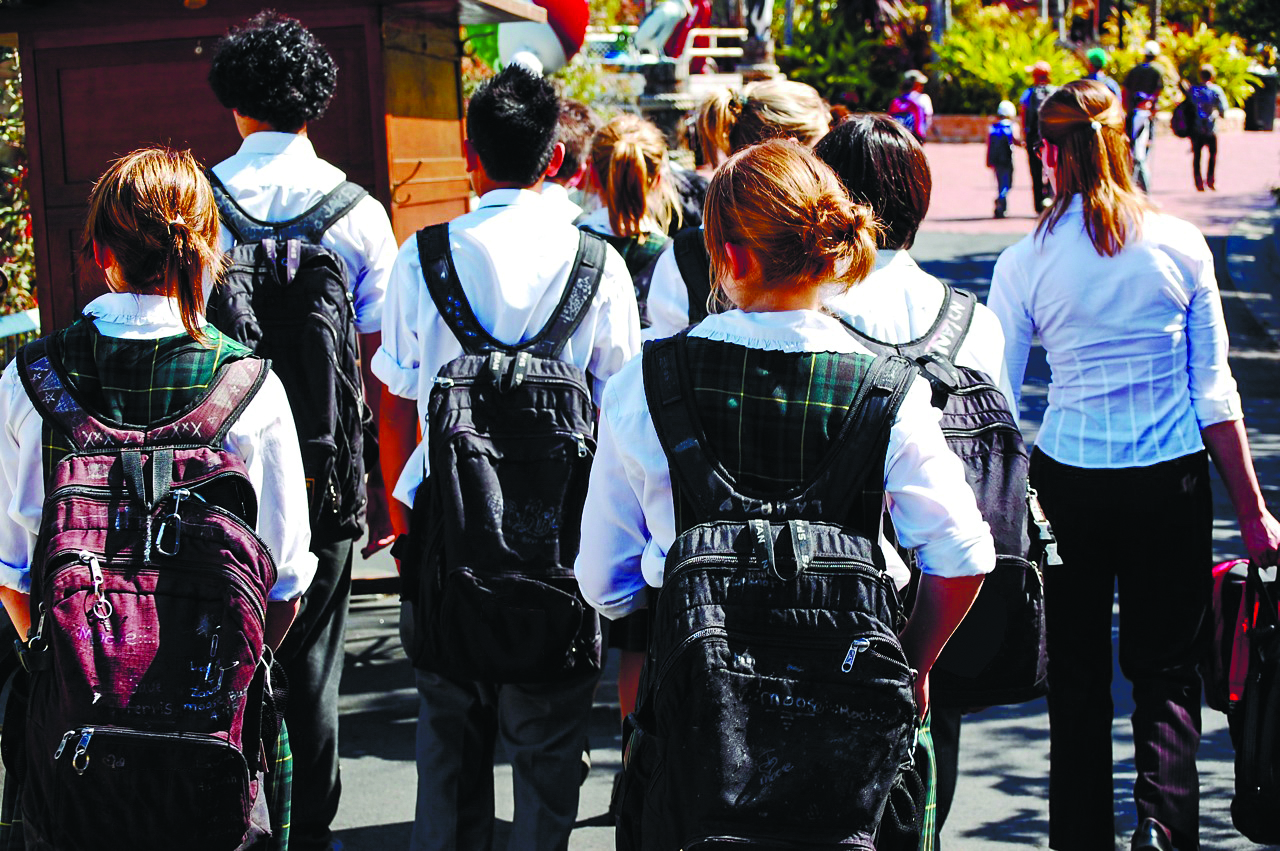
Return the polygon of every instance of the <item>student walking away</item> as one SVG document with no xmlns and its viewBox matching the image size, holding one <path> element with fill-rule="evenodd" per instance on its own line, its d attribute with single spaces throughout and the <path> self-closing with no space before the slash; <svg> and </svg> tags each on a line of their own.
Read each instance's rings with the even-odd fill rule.
<svg viewBox="0 0 1280 851">
<path fill-rule="evenodd" d="M 575 222 L 585 214 L 583 208 L 569 196 L 572 189 L 583 194 L 587 184 L 591 144 L 600 125 L 599 117 L 585 104 L 576 100 L 562 99 L 555 140 L 564 147 L 564 156 L 559 170 L 544 181 L 542 192 L 546 200 L 555 206 L 563 215 L 566 221 Z"/>
<path fill-rule="evenodd" d="M 875 352 L 937 357 L 957 368 L 947 379 L 957 391 L 941 400 L 935 392 L 934 405 L 944 407 L 943 432 L 965 465 L 980 509 L 990 525 L 999 559 L 1019 584 L 1031 573 L 1027 529 L 1026 456 L 1012 407 L 1014 396 L 1004 364 L 1004 337 L 995 315 L 970 295 L 952 289 L 921 269 L 907 253 L 930 204 L 932 176 L 924 151 L 911 134 L 887 116 L 870 114 L 855 116 L 832 130 L 815 148 L 815 155 L 833 169 L 855 202 L 869 205 L 880 222 L 874 268 L 865 280 L 825 302 L 828 310 L 852 329 L 859 342 Z M 1043 662 L 1036 658 L 1043 632 L 1034 628 L 1020 655 L 1030 657 L 1029 680 L 1015 683 L 1016 672 L 1007 664 L 999 677 L 981 680 L 970 663 L 968 680 L 959 681 L 953 676 L 934 683 L 928 737 L 922 737 L 916 760 L 927 783 L 930 766 L 936 765 L 936 824 L 925 848 L 940 848 L 939 835 L 956 791 L 961 708 L 1043 694 Z M 896 551 L 883 543 L 888 566 L 898 588 L 905 589 L 911 573 Z M 988 628 L 982 639 L 996 644 L 1015 635 Z M 1002 592 L 1002 587 L 987 585 L 977 605 Z M 1005 663 L 994 646 L 980 649 L 995 664 Z M 1002 604 L 1001 619 L 1018 607 Z"/>
<path fill-rule="evenodd" d="M 661 251 L 670 241 L 666 235 L 671 222 L 680 220 L 679 200 L 668 171 L 667 147 L 663 134 L 653 123 L 634 115 L 624 114 L 613 119 L 600 130 L 592 144 L 590 154 L 592 185 L 604 206 L 578 222 L 580 227 L 602 237 L 623 257 L 633 281 L 642 328 L 648 326 L 645 305 L 654 264 Z"/>
<path fill-rule="evenodd" d="M 364 449 L 365 402 L 376 412 L 378 401 L 367 365 L 379 342 L 382 299 L 395 254 L 395 239 L 383 206 L 316 154 L 306 131 L 323 113 L 334 91 L 337 69 L 328 51 L 297 20 L 265 11 L 230 32 L 216 47 L 208 80 L 221 103 L 230 110 L 244 142 L 237 153 L 211 170 L 223 222 L 222 245 L 230 250 L 231 269 L 210 302 L 210 319 L 225 332 L 269 359 L 286 387 L 299 431 L 311 509 L 311 547 L 319 559 L 318 576 L 303 601 L 300 617 L 279 655 L 293 688 L 288 717 L 293 738 L 296 791 L 292 836 L 296 849 L 328 849 L 341 789 L 338 758 L 338 690 L 342 671 L 354 541 L 362 535 L 366 500 Z M 385 490 L 375 464 L 368 485 L 369 553 L 390 539 Z"/>
<path fill-rule="evenodd" d="M 1125 78 L 1123 88 L 1126 132 L 1130 142 L 1134 180 L 1141 191 L 1147 193 L 1151 192 L 1149 160 L 1154 141 L 1154 122 L 1157 103 L 1165 85 L 1165 72 L 1157 60 L 1161 52 L 1159 43 L 1150 39 L 1144 46 L 1144 61 L 1129 71 Z"/>
<path fill-rule="evenodd" d="M 920 143 L 924 144 L 932 121 L 933 111 L 931 98 L 922 90 L 928 78 L 921 72 L 913 69 L 904 74 L 902 93 L 890 103 L 888 113 L 910 131 Z"/>
<path fill-rule="evenodd" d="M 1086 53 L 1086 61 L 1090 70 L 1083 79 L 1093 80 L 1103 83 L 1119 102 L 1123 102 L 1123 93 L 1120 85 L 1104 71 L 1108 62 L 1107 52 L 1101 47 L 1093 47 Z"/>
<path fill-rule="evenodd" d="M 585 596 L 606 617 L 617 618 L 652 606 L 655 626 L 627 746 L 618 847 L 674 850 L 706 835 L 776 847 L 870 847 L 891 783 L 911 752 L 914 721 L 927 711 L 930 667 L 994 564 L 992 542 L 955 455 L 946 448 L 926 384 L 902 358 L 871 358 L 839 321 L 823 310 L 823 297 L 864 277 L 873 266 L 876 226 L 870 209 L 852 203 L 830 170 L 792 140 L 773 140 L 738 152 L 714 175 L 708 197 L 706 226 L 715 277 L 735 306 L 670 339 L 652 342 L 606 388 L 576 570 Z M 874 541 L 886 496 L 901 543 L 916 550 L 924 571 L 914 612 L 904 629 Z"/>
<path fill-rule="evenodd" d="M 4 731 L 5 793 L 0 828 L 5 847 L 67 851 L 104 847 L 209 849 L 286 848 L 288 843 L 288 743 L 274 710 L 269 652 L 284 639 L 316 567 L 307 545 L 306 498 L 296 432 L 281 382 L 263 362 L 204 322 L 203 303 L 219 267 L 217 213 L 209 183 L 189 153 L 151 147 L 116 160 L 91 190 L 81 256 L 101 269 L 111 292 L 90 302 L 73 325 L 24 347 L 0 379 L 0 502 L 0 599 L 25 643 L 21 649 L 30 689 L 9 691 Z"/>
<path fill-rule="evenodd" d="M 1118 584 L 1120 669 L 1133 685 L 1134 797 L 1139 821 L 1131 849 L 1198 851 L 1199 784 L 1195 759 L 1200 737 L 1201 680 L 1197 668 L 1205 647 L 1212 578 L 1212 511 L 1207 461 L 1212 457 L 1231 496 L 1248 556 L 1261 566 L 1275 564 L 1280 527 L 1265 506 L 1253 468 L 1237 390 L 1227 362 L 1227 337 L 1211 252 L 1193 225 L 1155 211 L 1130 183 L 1122 111 L 1100 83 L 1077 80 L 1053 95 L 1041 110 L 1047 156 L 1061 191 L 1033 234 L 1006 250 L 996 262 L 989 303 L 1004 327 L 1009 374 L 1019 389 L 1034 333 L 1042 341 L 1052 373 L 1050 399 L 1031 460 L 1031 478 L 1058 539 L 1062 565 L 1045 570 L 1050 671 L 1050 848 L 1062 850 L 1111 848 L 1115 834 L 1111 747 L 1112 610 Z"/>
<path fill-rule="evenodd" d="M 396 528 L 410 532 L 396 548 L 403 574 L 402 638 L 414 664 L 420 702 L 417 736 L 418 789 L 412 849 L 490 848 L 494 826 L 493 758 L 497 739 L 511 763 L 515 802 L 510 849 L 565 849 L 575 822 L 588 718 L 600 664 L 598 620 L 582 602 L 572 573 L 587 473 L 595 448 L 594 411 L 607 380 L 639 350 L 639 323 L 631 283 L 622 259 L 606 242 L 550 214 L 539 189 L 563 156 L 554 136 L 560 104 L 549 81 L 511 64 L 476 90 L 467 109 L 466 159 L 480 206 L 447 224 L 423 230 L 401 247 L 392 275 L 374 372 L 385 383 L 382 454 L 387 481 L 396 481 Z"/>
<path fill-rule="evenodd" d="M 1035 212 L 1038 216 L 1052 201 L 1053 193 L 1044 173 L 1042 161 L 1038 155 L 1042 139 L 1039 108 L 1056 87 L 1050 84 L 1051 67 L 1047 61 L 1039 60 L 1027 69 L 1032 74 L 1033 82 L 1022 94 L 1019 101 L 1020 119 L 1023 135 L 1028 152 L 1028 161 Z"/>
<path fill-rule="evenodd" d="M 805 84 L 784 80 L 767 80 L 750 84 L 739 94 L 725 88 L 710 95 L 700 113 L 708 129 L 701 137 L 725 156 L 761 141 L 773 138 L 792 138 L 810 148 L 830 129 L 830 110 L 815 89 Z M 708 255 L 701 228 L 684 228 L 655 262 L 647 304 L 650 327 L 643 332 L 646 340 L 670 336 L 723 306 L 712 303 Z"/>
<path fill-rule="evenodd" d="M 1004 218 L 1007 211 L 1007 197 L 1012 185 L 1013 169 L 1013 150 L 1015 146 L 1022 145 L 1022 141 L 1013 120 L 1017 112 L 1011 101 L 1000 101 L 997 110 L 998 119 L 989 127 L 987 147 L 987 166 L 992 169 L 997 185 L 997 195 L 994 207 L 994 218 Z"/>
<path fill-rule="evenodd" d="M 1227 102 L 1224 90 L 1213 81 L 1215 71 L 1212 65 L 1206 64 L 1199 68 L 1200 84 L 1190 87 L 1186 95 L 1191 104 L 1193 113 L 1189 128 L 1189 133 L 1193 155 L 1193 169 L 1194 181 L 1197 191 L 1202 191 L 1206 187 L 1215 191 L 1215 176 L 1217 152 L 1217 137 L 1216 133 L 1217 117 L 1226 113 Z M 1201 164 L 1201 154 L 1206 148 L 1208 152 L 1207 168 L 1202 177 Z"/>
</svg>

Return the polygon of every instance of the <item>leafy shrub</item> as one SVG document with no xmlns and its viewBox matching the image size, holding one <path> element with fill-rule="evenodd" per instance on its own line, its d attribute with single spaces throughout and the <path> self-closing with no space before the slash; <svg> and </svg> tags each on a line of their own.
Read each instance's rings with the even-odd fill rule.
<svg viewBox="0 0 1280 851">
<path fill-rule="evenodd" d="M 1057 45 L 1057 32 L 1049 21 L 1039 19 L 1032 9 L 1016 12 L 1003 5 L 984 7 L 971 0 L 954 5 L 955 19 L 938 49 L 938 58 L 933 67 L 937 88 L 933 99 L 936 112 L 968 114 L 993 114 L 999 102 L 1005 99 L 1016 101 L 1033 80 L 1027 68 L 1040 59 L 1051 65 L 1051 81 L 1060 83 L 1079 78 L 1087 71 L 1075 54 Z"/>
<path fill-rule="evenodd" d="M 30 206 L 26 188 L 28 173 L 25 152 L 25 133 L 17 51 L 12 49 L 0 51 L 0 74 L 4 76 L 0 88 L 0 273 L 3 277 L 4 292 L 0 299 L 0 314 L 8 314 L 36 307 L 36 289 Z"/>
</svg>

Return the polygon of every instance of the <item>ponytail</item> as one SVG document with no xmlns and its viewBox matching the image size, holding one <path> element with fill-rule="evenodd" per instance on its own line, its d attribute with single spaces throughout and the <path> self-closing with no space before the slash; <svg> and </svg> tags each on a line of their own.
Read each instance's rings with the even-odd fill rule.
<svg viewBox="0 0 1280 851">
<path fill-rule="evenodd" d="M 620 237 L 645 239 L 645 216 L 651 217 L 656 228 L 665 232 L 673 218 L 679 221 L 678 197 L 666 176 L 666 141 L 660 130 L 650 122 L 635 115 L 625 114 L 615 118 L 598 132 L 592 146 L 591 159 L 597 185 L 601 188 L 603 204 L 607 207 L 611 229 Z"/>
<path fill-rule="evenodd" d="M 184 329 L 194 339 L 205 344 L 207 337 L 202 327 L 206 288 L 220 275 L 223 261 L 217 249 L 219 219 L 209 182 L 189 151 L 175 151 L 159 147 L 137 150 L 113 162 L 90 192 L 88 214 L 81 246 L 81 257 L 91 263 L 96 245 L 110 250 L 117 263 L 121 284 L 132 293 L 164 295 L 175 299 Z"/>
</svg>

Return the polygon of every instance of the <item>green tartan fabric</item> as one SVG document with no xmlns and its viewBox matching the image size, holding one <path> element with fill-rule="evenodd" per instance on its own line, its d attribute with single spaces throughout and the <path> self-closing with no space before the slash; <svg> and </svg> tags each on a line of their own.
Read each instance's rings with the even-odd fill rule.
<svg viewBox="0 0 1280 851">
<path fill-rule="evenodd" d="M 805 483 L 814 475 L 848 415 L 850 405 L 875 358 L 859 354 L 766 351 L 729 343 L 689 337 L 687 349 L 691 386 L 708 448 L 743 491 L 769 494 L 787 490 Z"/>
<path fill-rule="evenodd" d="M 57 334 L 57 350 L 72 386 L 92 411 L 108 419 L 132 425 L 148 425 L 174 415 L 194 403 L 205 391 L 222 365 L 252 354 L 247 348 L 223 335 L 211 326 L 207 326 L 208 344 L 200 344 L 185 334 L 146 340 L 113 338 L 101 335 L 87 317 L 82 318 Z M 46 427 L 44 451 L 44 469 L 49 472 L 70 449 L 62 435 L 50 434 Z"/>
<path fill-rule="evenodd" d="M 271 768 L 265 780 L 265 793 L 271 820 L 272 835 L 266 844 L 267 851 L 288 851 L 291 817 L 291 802 L 293 762 L 287 727 L 282 719 L 279 734 L 274 746 L 267 749 L 267 758 Z"/>
</svg>

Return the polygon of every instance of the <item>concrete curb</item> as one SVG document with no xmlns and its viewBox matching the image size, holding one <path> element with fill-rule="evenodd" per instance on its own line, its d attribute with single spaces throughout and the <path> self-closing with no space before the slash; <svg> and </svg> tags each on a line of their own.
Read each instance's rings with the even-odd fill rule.
<svg viewBox="0 0 1280 851">
<path fill-rule="evenodd" d="M 1249 214 L 1234 224 L 1227 238 L 1226 251 L 1229 277 L 1243 300 L 1246 308 L 1266 331 L 1276 346 L 1280 349 L 1280 207 Z"/>
</svg>

